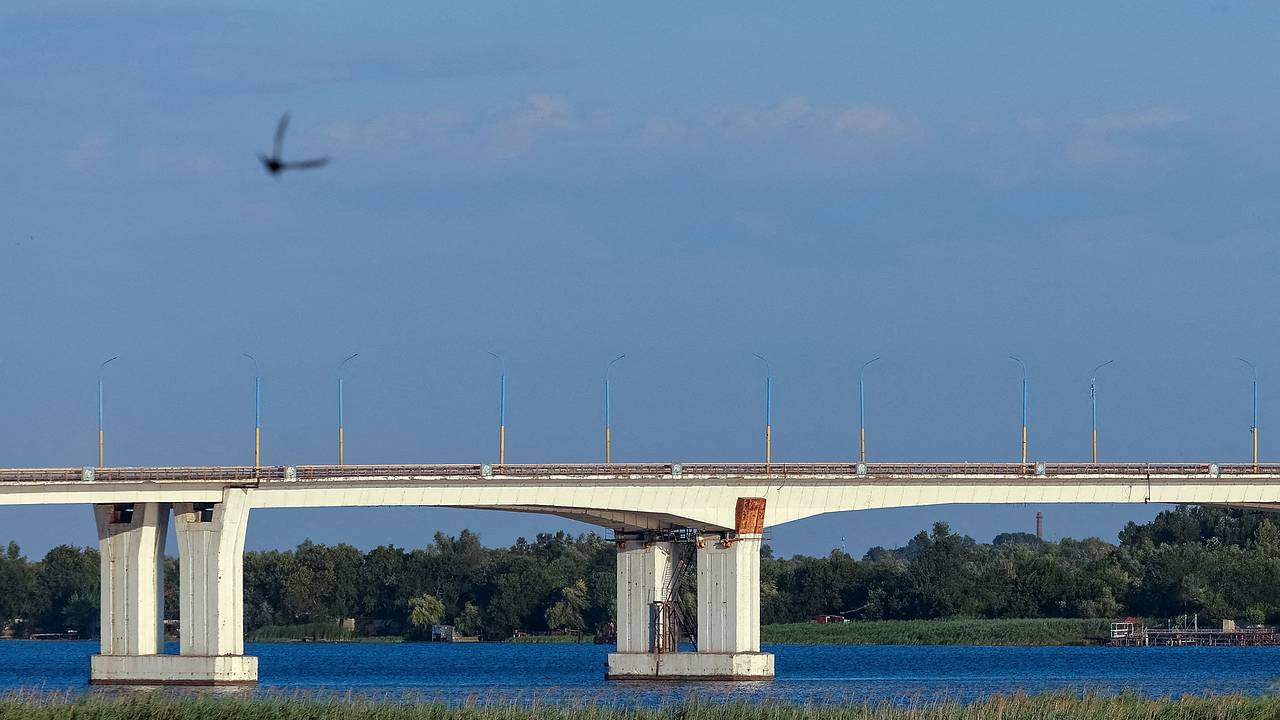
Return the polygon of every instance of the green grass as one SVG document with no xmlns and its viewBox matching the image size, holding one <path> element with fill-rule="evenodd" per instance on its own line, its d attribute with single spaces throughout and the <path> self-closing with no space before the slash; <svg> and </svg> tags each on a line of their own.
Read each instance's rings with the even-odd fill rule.
<svg viewBox="0 0 1280 720">
<path fill-rule="evenodd" d="M 1077 697 L 1065 695 L 999 696 L 967 705 L 951 702 L 880 703 L 829 705 L 748 704 L 744 703 L 717 704 L 698 703 L 651 708 L 612 709 L 593 703 L 512 705 L 473 703 L 450 707 L 444 704 L 338 698 L 268 696 L 259 698 L 135 693 L 112 696 L 79 694 L 45 695 L 30 693 L 0 697 L 0 720 L 150 720 L 154 718 L 194 720 L 452 720 L 1155 720 L 1273 720 L 1280 715 L 1280 698 L 1233 695 L 1152 699 L 1129 695 L 1117 697 L 1095 696 Z"/>
<path fill-rule="evenodd" d="M 1047 646 L 1093 644 L 1109 637 L 1110 621 L 1106 619 L 950 619 L 944 620 L 876 621 L 858 621 L 841 624 L 796 623 L 762 626 L 761 642 L 777 644 L 897 644 L 920 645 L 1016 645 Z"/>
</svg>

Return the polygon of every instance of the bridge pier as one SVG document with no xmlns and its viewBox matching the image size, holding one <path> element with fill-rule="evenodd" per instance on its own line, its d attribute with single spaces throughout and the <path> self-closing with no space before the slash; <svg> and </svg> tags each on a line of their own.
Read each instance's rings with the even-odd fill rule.
<svg viewBox="0 0 1280 720">
<path fill-rule="evenodd" d="M 102 650 L 91 659 L 91 684 L 148 685 L 216 685 L 257 683 L 257 658 L 243 655 L 243 549 L 249 509 L 246 490 L 228 487 L 219 503 L 177 503 L 172 506 L 179 547 L 180 655 L 163 655 L 163 555 L 170 505 L 166 503 L 138 503 L 131 505 L 95 505 L 102 561 Z"/>
<path fill-rule="evenodd" d="M 243 559 L 249 509 L 247 490 L 227 487 L 222 502 L 209 504 L 177 503 L 174 507 L 180 566 L 180 653 L 168 667 L 168 683 L 219 685 L 256 683 L 258 678 L 258 658 L 244 655 L 243 590 Z"/>
<path fill-rule="evenodd" d="M 126 503 L 122 504 L 98 504 L 93 506 L 99 541 L 100 563 L 100 653 L 91 657 L 90 683 L 114 683 L 133 676 L 163 652 L 163 561 L 170 506 L 166 503 Z"/>
<path fill-rule="evenodd" d="M 743 680 L 771 679 L 774 675 L 774 656 L 759 650 L 759 578 L 764 500 L 744 497 L 738 501 L 738 529 L 733 532 L 699 535 L 695 541 L 697 574 L 697 651 L 678 652 L 678 630 L 671 627 L 673 616 L 667 604 L 675 599 L 680 576 L 675 543 L 643 538 L 618 542 L 617 597 L 617 651 L 608 656 L 607 679 Z"/>
</svg>

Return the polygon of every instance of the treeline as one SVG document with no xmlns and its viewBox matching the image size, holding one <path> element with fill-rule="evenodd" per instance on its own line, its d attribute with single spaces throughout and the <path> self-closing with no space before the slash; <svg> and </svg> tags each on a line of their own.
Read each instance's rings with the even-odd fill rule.
<svg viewBox="0 0 1280 720">
<path fill-rule="evenodd" d="M 1042 542 L 1026 533 L 1002 534 L 987 545 L 951 532 L 943 522 L 897 549 L 872 548 L 860 561 L 838 550 L 824 557 L 775 558 L 766 546 L 762 563 L 762 619 L 765 624 L 799 622 L 821 614 L 842 614 L 852 619 L 1013 618 L 1107 618 L 1129 615 L 1163 618 L 1199 612 L 1201 617 L 1255 623 L 1280 621 L 1280 526 L 1264 513 L 1192 506 L 1164 512 L 1147 524 L 1128 524 L 1115 545 L 1097 539 Z M 328 546 L 307 542 L 290 551 L 248 552 L 245 557 L 245 630 L 355 619 L 357 634 L 424 637 L 435 622 L 455 624 L 460 632 L 500 640 L 520 631 L 570 630 L 591 633 L 607 627 L 615 612 L 615 548 L 598 535 L 541 534 L 531 542 L 521 539 L 509 548 L 484 548 L 476 534 L 464 530 L 457 538 L 438 533 L 428 547 L 413 551 L 385 545 L 365 553 L 349 545 Z M 0 559 L 0 625 L 11 625 L 19 633 L 74 629 L 85 635 L 96 633 L 98 618 L 98 552 L 61 545 L 33 563 L 12 542 Z M 177 561 L 170 557 L 166 564 L 166 615 L 176 617 Z"/>
</svg>

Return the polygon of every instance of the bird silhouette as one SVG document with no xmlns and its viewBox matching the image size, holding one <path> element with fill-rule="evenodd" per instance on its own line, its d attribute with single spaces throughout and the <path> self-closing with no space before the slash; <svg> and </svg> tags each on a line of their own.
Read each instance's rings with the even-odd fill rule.
<svg viewBox="0 0 1280 720">
<path fill-rule="evenodd" d="M 325 157 L 295 162 L 287 162 L 282 159 L 283 141 L 290 119 L 290 114 L 286 111 L 279 120 L 276 130 L 272 156 L 267 156 L 259 153 L 259 158 L 268 173 L 275 176 L 285 170 L 299 170 L 323 167 L 329 163 L 329 158 Z"/>
</svg>

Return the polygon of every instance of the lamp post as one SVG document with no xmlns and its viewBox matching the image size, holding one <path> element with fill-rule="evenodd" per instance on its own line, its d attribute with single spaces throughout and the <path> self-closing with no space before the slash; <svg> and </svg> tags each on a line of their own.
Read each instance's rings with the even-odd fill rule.
<svg viewBox="0 0 1280 720">
<path fill-rule="evenodd" d="M 766 367 L 765 396 L 765 463 L 767 467 L 771 464 L 771 410 L 772 378 L 771 365 L 765 357 L 757 353 L 751 353 L 756 357 L 763 361 Z"/>
<path fill-rule="evenodd" d="M 1096 465 L 1098 462 L 1098 443 L 1096 389 L 1096 374 L 1098 370 L 1114 362 L 1114 360 L 1109 360 L 1094 367 L 1091 373 L 1090 385 L 1091 399 L 1092 431 L 1092 463 Z"/>
<path fill-rule="evenodd" d="M 259 468 L 261 464 L 261 379 L 257 360 L 254 356 L 248 353 L 242 353 L 243 356 L 251 360 L 254 366 L 255 377 L 254 378 L 254 416 L 255 420 L 254 429 L 254 467 Z"/>
<path fill-rule="evenodd" d="M 345 461 L 345 440 L 344 417 L 344 386 L 343 371 L 347 363 L 357 357 L 359 353 L 353 353 L 347 357 L 339 364 L 338 369 L 337 387 L 338 391 L 338 465 L 344 465 Z"/>
<path fill-rule="evenodd" d="M 118 359 L 119 356 L 114 356 L 100 363 L 100 369 L 97 386 L 98 394 L 98 467 L 104 467 L 104 447 L 103 396 L 103 375 L 108 364 Z"/>
<path fill-rule="evenodd" d="M 500 392 L 499 415 L 499 465 L 505 465 L 505 402 L 506 380 L 505 359 L 500 355 L 491 351 L 487 352 L 498 361 L 500 365 Z"/>
<path fill-rule="evenodd" d="M 1028 453 L 1028 385 L 1026 365 L 1020 358 L 1010 355 L 1008 357 L 1018 363 L 1021 368 L 1022 374 L 1022 400 L 1021 413 L 1022 421 L 1021 454 L 1023 466 L 1027 463 Z"/>
<path fill-rule="evenodd" d="M 605 460 L 605 464 L 611 464 L 611 416 L 610 371 L 613 365 L 622 359 L 626 357 L 625 354 L 618 356 L 609 362 L 606 367 L 604 382 L 604 406 Z"/>
<path fill-rule="evenodd" d="M 880 355 L 862 364 L 859 373 L 858 387 L 859 399 L 859 463 L 866 463 L 865 420 L 865 402 L 864 381 L 865 371 L 868 366 L 878 361 L 880 357 Z"/>
<path fill-rule="evenodd" d="M 1243 358 L 1238 358 L 1241 362 L 1245 364 L 1250 368 L 1252 375 L 1252 421 L 1250 430 L 1252 438 L 1252 454 L 1254 470 L 1257 471 L 1258 467 L 1259 402 L 1257 373 L 1256 366 L 1251 362 Z"/>
</svg>

